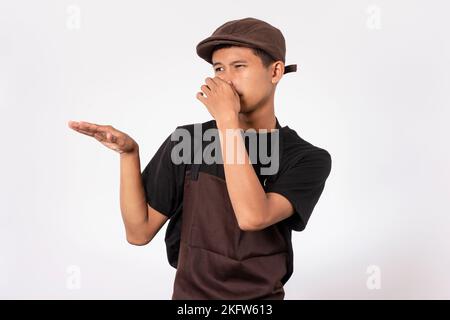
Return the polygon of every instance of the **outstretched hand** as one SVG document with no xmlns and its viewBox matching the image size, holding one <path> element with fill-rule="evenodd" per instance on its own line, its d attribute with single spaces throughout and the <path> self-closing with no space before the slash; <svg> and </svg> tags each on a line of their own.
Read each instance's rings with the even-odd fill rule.
<svg viewBox="0 0 450 320">
<path fill-rule="evenodd" d="M 75 131 L 94 138 L 107 147 L 119 153 L 119 154 L 126 153 L 130 153 L 134 152 L 138 150 L 138 144 L 130 137 L 126 134 L 116 129 L 110 125 L 100 125 L 83 121 L 78 122 L 76 121 L 69 121 L 68 126 Z"/>
</svg>

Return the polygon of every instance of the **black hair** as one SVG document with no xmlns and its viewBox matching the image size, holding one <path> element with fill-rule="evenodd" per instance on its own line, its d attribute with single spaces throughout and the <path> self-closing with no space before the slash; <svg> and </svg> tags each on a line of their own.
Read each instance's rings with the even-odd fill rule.
<svg viewBox="0 0 450 320">
<path fill-rule="evenodd" d="M 245 46 L 246 45 L 226 44 L 221 44 L 216 46 L 215 46 L 211 54 L 211 58 L 212 57 L 212 53 L 216 50 L 224 48 L 227 48 L 235 46 L 238 47 L 246 47 L 252 49 L 253 53 L 260 58 L 265 68 L 268 68 L 272 63 L 276 61 L 276 60 L 271 57 L 267 52 L 261 49 L 253 47 Z"/>
</svg>

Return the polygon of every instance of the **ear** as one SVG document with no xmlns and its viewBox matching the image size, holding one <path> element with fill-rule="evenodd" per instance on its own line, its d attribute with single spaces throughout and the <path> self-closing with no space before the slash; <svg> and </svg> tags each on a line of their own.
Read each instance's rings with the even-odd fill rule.
<svg viewBox="0 0 450 320">
<path fill-rule="evenodd" d="M 281 79 L 283 76 L 285 68 L 284 63 L 280 60 L 273 63 L 271 68 L 272 72 L 272 83 L 276 85 Z"/>
</svg>

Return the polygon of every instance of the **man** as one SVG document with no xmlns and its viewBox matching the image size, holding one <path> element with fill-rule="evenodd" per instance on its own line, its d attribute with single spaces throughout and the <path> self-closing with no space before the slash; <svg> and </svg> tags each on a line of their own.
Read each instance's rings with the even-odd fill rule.
<svg viewBox="0 0 450 320">
<path fill-rule="evenodd" d="M 121 209 L 128 241 L 134 245 L 148 244 L 169 218 L 165 239 L 169 263 L 177 269 L 172 299 L 284 299 L 284 285 L 293 273 L 293 254 L 290 231 L 303 231 L 323 189 L 331 168 L 331 158 L 328 152 L 300 138 L 296 132 L 287 126 L 282 127 L 274 113 L 274 96 L 277 85 L 285 73 L 296 71 L 296 65 L 285 66 L 285 41 L 281 31 L 266 22 L 253 18 L 228 21 L 214 31 L 212 35 L 196 45 L 198 55 L 213 66 L 215 76 L 206 78 L 196 97 L 205 106 L 214 119 L 205 123 L 180 126 L 165 140 L 140 175 L 139 150 L 137 143 L 127 135 L 111 127 L 85 123 L 70 123 L 71 128 L 94 137 L 108 147 L 119 152 L 121 159 Z M 250 146 L 241 134 L 251 129 L 256 133 L 257 150 L 263 150 L 270 144 L 271 165 L 259 158 L 255 161 L 249 156 Z M 221 161 L 212 163 L 203 159 L 211 144 L 205 138 L 207 130 L 215 130 L 219 146 L 214 153 Z M 176 139 L 181 131 L 186 132 L 193 138 L 184 143 L 188 148 L 183 150 L 183 163 L 176 157 L 180 142 Z M 236 163 L 233 152 L 244 157 L 244 162 Z M 240 133 L 230 137 L 229 131 Z"/>
</svg>

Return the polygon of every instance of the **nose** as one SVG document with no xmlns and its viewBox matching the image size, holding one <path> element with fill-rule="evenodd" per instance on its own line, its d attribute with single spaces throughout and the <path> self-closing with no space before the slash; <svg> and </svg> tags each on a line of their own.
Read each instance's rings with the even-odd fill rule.
<svg viewBox="0 0 450 320">
<path fill-rule="evenodd" d="M 225 81 L 229 84 L 236 90 L 235 83 L 233 80 L 233 78 L 232 73 L 228 72 L 229 71 L 225 71 L 220 74 L 217 76 L 221 79 Z"/>
<path fill-rule="evenodd" d="M 219 78 L 225 81 L 230 84 L 232 82 L 229 75 L 224 75 L 223 73 L 217 76 L 219 77 Z"/>
</svg>

